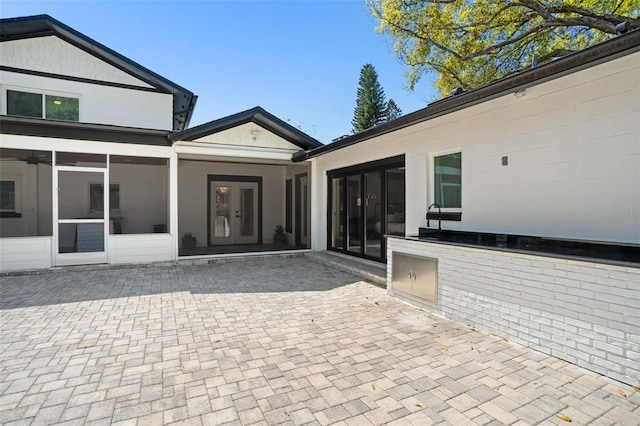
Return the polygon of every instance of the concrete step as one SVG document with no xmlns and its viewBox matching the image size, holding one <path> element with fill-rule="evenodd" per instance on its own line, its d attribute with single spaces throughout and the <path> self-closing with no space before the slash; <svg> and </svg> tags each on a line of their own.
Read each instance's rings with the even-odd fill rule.
<svg viewBox="0 0 640 426">
<path fill-rule="evenodd" d="M 386 288 L 386 264 L 329 251 L 315 252 L 306 253 L 304 256 L 313 261 L 342 271 L 351 273 L 381 287 Z"/>
</svg>

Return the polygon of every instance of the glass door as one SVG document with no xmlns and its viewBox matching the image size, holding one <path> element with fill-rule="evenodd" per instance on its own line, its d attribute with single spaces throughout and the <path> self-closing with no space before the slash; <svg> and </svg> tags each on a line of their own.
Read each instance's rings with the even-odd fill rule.
<svg viewBox="0 0 640 426">
<path fill-rule="evenodd" d="M 362 225 L 362 211 L 363 203 L 361 179 L 361 174 L 347 176 L 347 247 L 347 251 L 357 253 L 361 253 L 363 232 Z"/>
<path fill-rule="evenodd" d="M 103 191 L 107 183 L 106 176 L 106 169 L 87 167 L 62 167 L 58 166 L 55 172 L 57 187 L 54 197 L 54 210 L 56 226 L 54 230 L 54 238 L 57 249 L 55 260 L 56 266 L 101 263 L 107 263 L 106 237 L 108 233 L 107 211 L 104 207 L 109 205 L 109 191 Z"/>
<path fill-rule="evenodd" d="M 343 250 L 344 242 L 344 188 L 344 177 L 333 177 L 330 181 L 329 193 L 330 197 L 329 238 L 329 247 L 338 250 Z"/>
<path fill-rule="evenodd" d="M 258 210 L 258 184 L 254 182 L 233 182 L 211 181 L 210 186 L 210 204 L 209 241 L 210 245 L 225 245 L 258 243 L 258 221 L 259 217 Z"/>
<path fill-rule="evenodd" d="M 328 201 L 327 248 L 332 250 L 380 261 L 384 261 L 386 257 L 386 245 L 384 234 L 405 235 L 405 170 L 403 157 L 396 157 L 375 162 L 354 166 L 345 169 L 328 172 Z"/>
<path fill-rule="evenodd" d="M 365 203 L 364 202 L 365 211 L 364 218 L 365 226 L 364 237 L 365 235 L 364 254 L 373 257 L 380 258 L 382 253 L 382 248 L 383 236 L 386 232 L 383 217 L 384 209 L 382 193 L 383 193 L 382 186 L 381 170 L 364 173 L 365 185 L 364 189 Z"/>
</svg>

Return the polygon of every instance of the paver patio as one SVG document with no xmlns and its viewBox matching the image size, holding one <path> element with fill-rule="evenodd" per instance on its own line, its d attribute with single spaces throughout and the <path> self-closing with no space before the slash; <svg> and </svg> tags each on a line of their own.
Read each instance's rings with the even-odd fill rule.
<svg viewBox="0 0 640 426">
<path fill-rule="evenodd" d="M 100 424 L 145 425 L 172 424 L 377 424 L 419 425 L 436 424 L 567 424 L 557 414 L 569 416 L 575 424 L 640 425 L 640 394 L 631 387 L 462 324 L 451 322 L 387 296 L 383 289 L 300 256 L 194 265 L 185 264 L 114 269 L 69 270 L 33 275 L 0 277 L 0 422 L 4 424 Z"/>
</svg>

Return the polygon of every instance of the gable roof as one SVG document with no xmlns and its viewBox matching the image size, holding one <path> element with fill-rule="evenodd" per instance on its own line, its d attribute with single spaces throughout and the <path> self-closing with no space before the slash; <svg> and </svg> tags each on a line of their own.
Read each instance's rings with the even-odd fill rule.
<svg viewBox="0 0 640 426">
<path fill-rule="evenodd" d="M 495 81 L 474 90 L 453 95 L 430 104 L 426 107 L 393 120 L 340 139 L 337 141 L 306 152 L 301 151 L 293 154 L 292 161 L 298 162 L 349 146 L 422 122 L 460 110 L 518 91 L 567 75 L 640 51 L 640 29 L 630 32 L 543 65 L 529 69 L 518 74 Z"/>
<path fill-rule="evenodd" d="M 170 135 L 169 138 L 171 142 L 186 141 L 191 141 L 247 123 L 252 122 L 260 126 L 304 150 L 310 150 L 316 148 L 321 147 L 322 143 L 266 111 L 261 107 L 257 106 L 251 109 L 216 120 Z"/>
<path fill-rule="evenodd" d="M 197 98 L 192 92 L 186 89 L 116 52 L 47 15 L 32 16 L 0 19 L 0 42 L 40 37 L 55 36 L 88 53 L 156 88 L 160 92 L 173 95 L 173 130 L 178 131 L 187 128 L 193 112 Z"/>
</svg>

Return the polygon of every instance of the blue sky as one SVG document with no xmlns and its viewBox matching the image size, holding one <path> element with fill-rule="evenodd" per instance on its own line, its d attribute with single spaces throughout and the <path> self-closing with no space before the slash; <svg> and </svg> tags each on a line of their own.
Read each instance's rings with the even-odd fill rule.
<svg viewBox="0 0 640 426">
<path fill-rule="evenodd" d="M 398 60 L 387 37 L 375 31 L 376 23 L 369 13 L 364 0 L 215 1 L 26 1 L 1 0 L 0 11 L 2 18 L 42 14 L 47 14 L 195 93 L 199 97 L 191 127 L 259 105 L 326 144 L 341 135 L 350 133 L 360 69 L 368 62 L 374 65 L 387 98 L 393 98 L 405 114 L 422 108 L 436 96 L 429 78 L 424 78 L 412 93 L 406 90 L 405 68 Z"/>
</svg>

